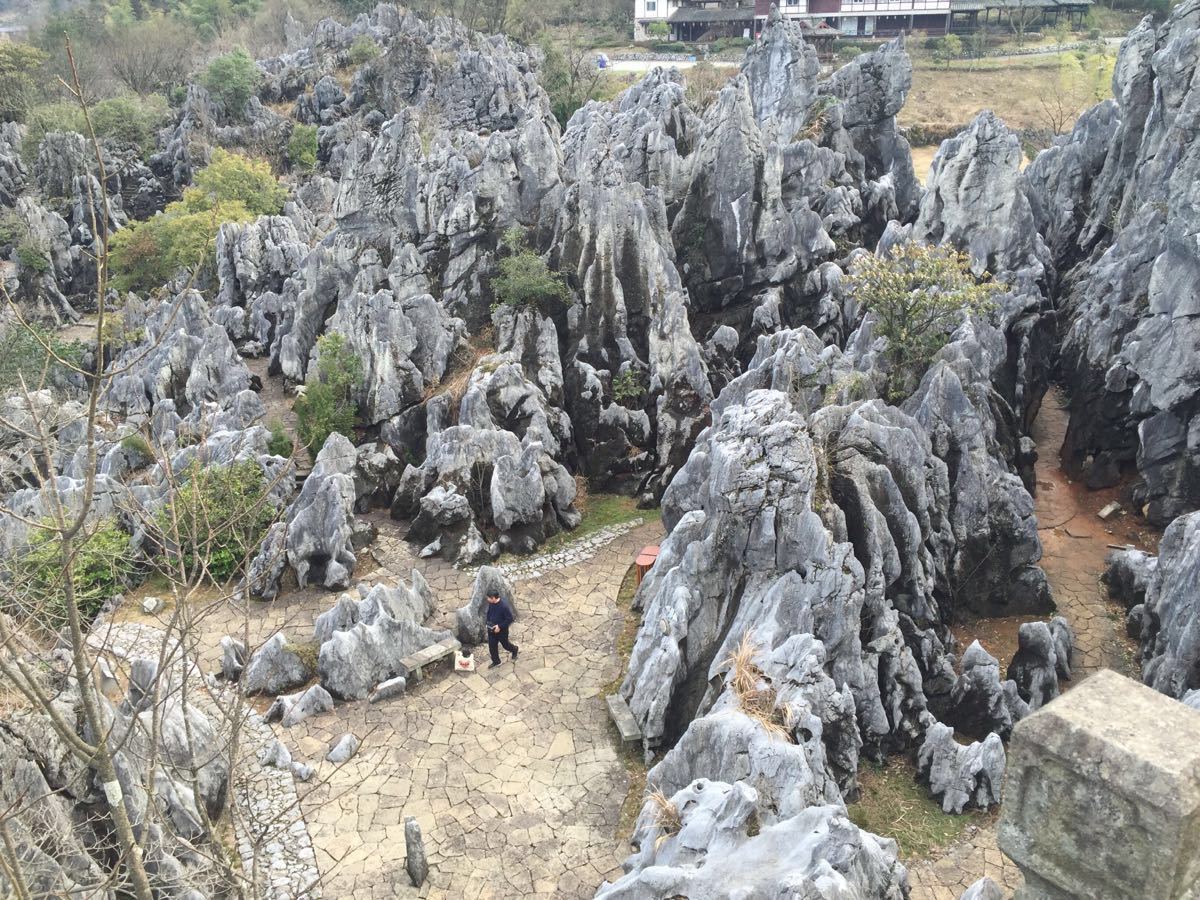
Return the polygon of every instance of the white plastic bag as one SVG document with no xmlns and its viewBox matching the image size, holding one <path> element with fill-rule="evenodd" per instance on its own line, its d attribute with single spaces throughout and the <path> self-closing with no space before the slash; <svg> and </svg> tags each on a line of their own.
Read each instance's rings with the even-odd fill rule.
<svg viewBox="0 0 1200 900">
<path fill-rule="evenodd" d="M 459 672 L 474 672 L 476 668 L 473 654 L 469 652 L 465 653 L 460 650 L 456 652 L 455 666 L 455 670 Z"/>
</svg>

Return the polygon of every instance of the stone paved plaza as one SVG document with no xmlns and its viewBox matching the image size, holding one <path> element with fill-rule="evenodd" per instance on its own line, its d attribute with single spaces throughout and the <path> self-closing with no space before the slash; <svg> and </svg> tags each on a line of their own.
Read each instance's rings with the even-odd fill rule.
<svg viewBox="0 0 1200 900">
<path fill-rule="evenodd" d="M 619 741 L 599 692 L 617 676 L 619 665 L 613 649 L 621 620 L 615 597 L 638 549 L 662 537 L 657 519 L 589 548 L 587 561 L 517 583 L 515 603 L 520 618 L 511 635 L 521 649 L 520 660 L 489 671 L 486 647 L 476 650 L 477 672 L 463 676 L 443 665 L 405 695 L 374 705 L 364 702 L 340 703 L 334 711 L 276 732 L 298 759 L 317 767 L 312 786 L 298 786 L 327 897 L 590 897 L 604 878 L 617 876 L 628 848 L 615 832 L 629 780 L 619 758 Z M 363 553 L 362 580 L 389 580 L 416 567 L 424 573 L 439 602 L 432 626 L 452 628 L 454 610 L 468 599 L 474 576 L 435 560 L 416 560 L 393 524 L 381 519 L 374 555 L 382 567 L 371 572 L 371 557 Z M 256 610 L 251 637 L 257 643 L 281 626 L 295 641 L 310 638 L 312 617 L 332 604 L 336 594 L 303 591 Z M 424 832 L 430 867 L 429 883 L 419 892 L 410 887 L 405 869 L 404 817 L 415 816 Z M 358 753 L 341 768 L 323 760 L 331 744 L 348 731 L 363 740 Z M 241 617 L 231 610 L 227 621 L 215 615 L 205 625 L 215 633 L 241 629 Z"/>
</svg>

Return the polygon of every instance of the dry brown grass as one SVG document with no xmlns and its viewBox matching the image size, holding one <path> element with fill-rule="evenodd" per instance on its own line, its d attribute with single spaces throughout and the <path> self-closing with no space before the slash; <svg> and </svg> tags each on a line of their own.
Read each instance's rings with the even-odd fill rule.
<svg viewBox="0 0 1200 900">
<path fill-rule="evenodd" d="M 576 493 L 574 503 L 576 510 L 582 515 L 586 515 L 588 510 L 589 494 L 588 481 L 586 477 L 577 473 L 574 477 L 576 488 Z"/>
<path fill-rule="evenodd" d="M 747 633 L 722 664 L 727 668 L 726 679 L 744 713 L 758 722 L 769 735 L 793 742 L 789 710 L 777 710 L 775 692 L 771 687 L 760 688 L 759 684 L 764 680 L 764 674 L 753 660 L 757 649 L 751 633 Z"/>
<path fill-rule="evenodd" d="M 451 361 L 446 375 L 438 382 L 428 385 L 422 398 L 426 401 L 444 394 L 450 397 L 452 414 L 456 419 L 459 406 L 467 390 L 473 373 L 483 359 L 494 351 L 494 329 L 489 326 L 479 332 L 458 348 Z"/>
<path fill-rule="evenodd" d="M 655 825 L 661 830 L 655 841 L 656 850 L 665 840 L 679 833 L 682 827 L 682 820 L 680 811 L 675 803 L 663 793 L 660 787 L 656 787 L 649 793 L 649 799 L 654 803 L 656 816 Z"/>
<path fill-rule="evenodd" d="M 914 68 L 911 90 L 904 107 L 898 115 L 898 123 L 905 128 L 915 127 L 933 132 L 965 127 L 981 109 L 991 109 L 1013 129 L 1046 127 L 1046 114 L 1042 98 L 1048 93 L 1067 88 L 1082 93 L 1080 108 L 1111 95 L 1111 72 L 1115 57 L 1110 53 L 1103 61 L 1092 55 L 1081 65 L 1068 53 L 1033 56 L 1025 59 L 984 60 L 973 63 L 958 60 L 950 69 L 920 66 Z"/>
</svg>

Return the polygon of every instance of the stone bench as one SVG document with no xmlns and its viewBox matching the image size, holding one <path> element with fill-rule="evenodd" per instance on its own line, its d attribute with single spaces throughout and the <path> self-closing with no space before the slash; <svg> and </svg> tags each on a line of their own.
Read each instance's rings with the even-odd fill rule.
<svg viewBox="0 0 1200 900">
<path fill-rule="evenodd" d="M 619 730 L 623 742 L 628 743 L 642 740 L 642 734 L 632 713 L 623 697 L 618 693 L 612 693 L 605 698 L 610 717 Z"/>
<path fill-rule="evenodd" d="M 462 648 L 460 643 L 456 638 L 451 637 L 424 648 L 402 659 L 399 664 L 399 675 L 405 678 L 409 685 L 421 681 L 424 677 L 424 669 L 456 654 Z"/>
<path fill-rule="evenodd" d="M 1000 848 L 1020 867 L 1026 883 L 1014 900 L 1127 900 L 1133 898 L 1181 900 L 1200 896 L 1200 723 L 1200 713 L 1141 684 L 1104 669 L 1016 725 L 1011 738 L 998 837 Z"/>
</svg>

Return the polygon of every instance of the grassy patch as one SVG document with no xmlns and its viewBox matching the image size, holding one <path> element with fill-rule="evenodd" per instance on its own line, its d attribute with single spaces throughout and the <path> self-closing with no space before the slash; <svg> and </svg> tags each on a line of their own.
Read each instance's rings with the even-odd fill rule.
<svg viewBox="0 0 1200 900">
<path fill-rule="evenodd" d="M 588 493 L 587 506 L 580 524 L 574 530 L 561 532 L 551 537 L 535 552 L 539 555 L 553 553 L 575 542 L 609 526 L 625 523 L 644 515 L 646 511 L 638 509 L 633 498 L 623 495 Z M 503 554 L 494 565 L 499 565 L 520 561 L 521 557 L 514 554 Z"/>
<path fill-rule="evenodd" d="M 932 134 L 967 125 L 981 109 L 990 108 L 1013 129 L 1047 127 L 1047 112 L 1044 98 L 1060 95 L 1064 103 L 1082 109 L 1111 96 L 1111 80 L 1116 51 L 1109 49 L 1104 56 L 1090 51 L 1080 59 L 1074 51 L 1012 59 L 957 60 L 947 69 L 930 63 L 914 65 L 911 93 L 897 120 L 902 127 Z"/>
<path fill-rule="evenodd" d="M 601 696 L 607 696 L 616 692 L 619 688 L 629 661 L 641 620 L 640 615 L 631 608 L 634 595 L 637 587 L 636 574 L 636 566 L 630 566 L 623 580 L 616 599 L 616 604 L 623 617 L 616 643 L 617 654 L 620 662 L 616 677 L 601 688 Z"/>
<path fill-rule="evenodd" d="M 632 837 L 644 800 L 646 792 L 647 769 L 642 756 L 640 743 L 622 744 L 619 750 L 619 761 L 625 770 L 628 780 L 628 789 L 620 810 L 616 832 L 619 838 L 627 840 Z"/>
<path fill-rule="evenodd" d="M 992 816 L 977 812 L 957 816 L 943 813 L 938 803 L 929 796 L 926 788 L 917 782 L 915 767 L 906 758 L 890 758 L 882 767 L 866 762 L 859 769 L 860 800 L 849 806 L 850 819 L 861 828 L 879 835 L 892 838 L 898 841 L 901 859 L 911 861 L 928 858 L 934 851 L 954 842 L 968 826 L 985 824 Z"/>
<path fill-rule="evenodd" d="M 629 744 L 619 741 L 619 761 L 625 770 L 628 780 L 628 789 L 620 810 L 616 835 L 626 840 L 631 837 L 645 797 L 647 770 L 639 743 Z M 616 647 L 619 664 L 616 676 L 601 688 L 601 696 L 608 696 L 618 690 L 627 668 L 641 618 L 631 607 L 637 584 L 635 566 L 630 566 L 617 593 L 616 604 L 623 617 L 621 627 L 617 636 Z"/>
</svg>

